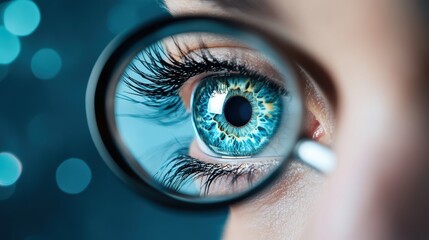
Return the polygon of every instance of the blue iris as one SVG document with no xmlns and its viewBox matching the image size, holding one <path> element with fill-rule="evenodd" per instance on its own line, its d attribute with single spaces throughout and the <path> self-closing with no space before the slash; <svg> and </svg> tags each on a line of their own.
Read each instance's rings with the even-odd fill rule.
<svg viewBox="0 0 429 240">
<path fill-rule="evenodd" d="M 282 104 L 281 95 L 274 85 L 270 83 L 266 80 L 237 75 L 238 76 L 214 76 L 204 79 L 197 87 L 194 92 L 192 107 L 192 114 L 195 128 L 199 137 L 210 150 L 217 154 L 224 156 L 251 156 L 260 152 L 269 142 L 272 137 L 276 132 L 282 116 Z"/>
</svg>

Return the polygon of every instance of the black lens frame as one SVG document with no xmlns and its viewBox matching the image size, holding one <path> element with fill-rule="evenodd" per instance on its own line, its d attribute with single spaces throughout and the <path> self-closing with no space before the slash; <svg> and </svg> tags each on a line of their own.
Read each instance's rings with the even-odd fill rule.
<svg viewBox="0 0 429 240">
<path fill-rule="evenodd" d="M 128 65 L 129 61 L 125 61 L 124 57 L 130 50 L 129 46 L 133 46 L 142 39 L 149 36 L 158 30 L 170 24 L 177 22 L 193 22 L 197 21 L 219 23 L 225 24 L 233 28 L 240 29 L 259 36 L 267 42 L 276 46 L 281 42 L 283 53 L 304 67 L 310 73 L 316 74 L 323 80 L 329 82 L 329 78 L 325 71 L 302 51 L 284 39 L 279 42 L 279 38 L 254 26 L 249 25 L 232 20 L 222 19 L 213 17 L 199 16 L 188 16 L 186 17 L 167 17 L 139 27 L 117 37 L 108 45 L 99 58 L 91 74 L 86 96 L 86 106 L 88 122 L 91 133 L 98 150 L 109 167 L 124 181 L 132 186 L 138 191 L 156 202 L 181 209 L 203 210 L 207 210 L 226 206 L 255 194 L 278 178 L 287 166 L 289 161 L 285 160 L 276 170 L 260 183 L 248 190 L 233 197 L 226 199 L 221 199 L 217 202 L 209 201 L 206 202 L 202 201 L 195 202 L 184 198 L 179 198 L 165 193 L 142 179 L 142 177 L 134 170 L 140 166 L 131 165 L 127 160 L 127 158 L 116 140 L 118 136 L 111 131 L 113 122 L 106 116 L 111 116 L 111 112 L 114 107 L 111 101 L 105 101 L 114 96 L 115 86 L 110 82 L 115 76 L 119 77 L 117 67 L 125 68 L 124 64 Z"/>
</svg>

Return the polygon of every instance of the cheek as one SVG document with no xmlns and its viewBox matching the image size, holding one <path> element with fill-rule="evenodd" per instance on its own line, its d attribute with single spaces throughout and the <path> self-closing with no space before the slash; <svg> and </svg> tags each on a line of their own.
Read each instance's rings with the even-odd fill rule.
<svg viewBox="0 0 429 240">
<path fill-rule="evenodd" d="M 232 206 L 224 235 L 225 239 L 298 239 L 308 216 L 312 213 L 313 204 L 316 200 L 324 181 L 324 177 L 314 172 L 310 169 L 298 163 L 291 163 L 290 167 L 282 177 L 277 182 L 260 194 L 249 200 Z"/>
</svg>

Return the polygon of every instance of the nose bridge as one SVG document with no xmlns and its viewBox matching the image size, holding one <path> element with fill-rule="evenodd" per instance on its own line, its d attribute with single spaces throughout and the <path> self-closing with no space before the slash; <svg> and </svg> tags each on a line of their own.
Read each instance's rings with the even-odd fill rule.
<svg viewBox="0 0 429 240">
<path fill-rule="evenodd" d="M 399 234 L 421 234 L 425 228 L 413 229 L 419 226 L 427 226 L 428 214 L 427 210 L 429 165 L 428 144 L 428 118 L 426 110 L 428 106 L 422 91 L 418 91 L 417 86 L 423 86 L 424 77 L 407 73 L 407 68 L 415 68 L 411 65 L 406 68 L 392 68 L 387 65 L 373 66 L 357 62 L 348 68 L 347 74 L 339 76 L 355 82 L 341 86 L 340 102 L 334 148 L 338 158 L 338 168 L 334 174 L 328 177 L 327 191 L 321 205 L 321 219 L 325 224 L 319 232 L 318 239 L 391 239 Z M 412 229 L 403 229 L 405 221 Z"/>
<path fill-rule="evenodd" d="M 327 204 L 323 215 L 328 216 L 334 226 L 331 230 L 338 239 L 373 239 L 390 239 L 401 231 L 417 234 L 422 232 L 401 229 L 402 225 L 398 227 L 406 218 L 410 222 L 427 220 L 427 211 L 421 219 L 414 214 L 419 212 L 419 208 L 425 211 L 429 188 L 427 183 L 429 164 L 427 137 L 428 133 L 427 98 L 420 88 L 426 86 L 424 71 L 421 67 L 420 60 L 411 48 L 406 51 L 402 49 L 388 49 L 397 53 L 385 52 L 387 49 L 372 49 L 368 45 L 368 50 L 355 54 L 353 59 L 339 62 L 336 69 L 341 69 L 334 75 L 340 84 L 337 134 L 335 138 L 335 148 L 339 166 L 336 173 L 329 177 Z M 326 239 L 337 239 L 330 234 Z M 420 226 L 423 221 L 419 222 L 411 226 Z"/>
<path fill-rule="evenodd" d="M 391 152 L 391 158 L 398 158 L 403 157 L 399 153 L 410 147 L 416 146 L 404 140 L 405 137 L 418 138 L 419 130 L 425 123 L 420 121 L 424 106 L 420 95 L 425 94 L 421 89 L 425 81 L 425 71 L 422 67 L 422 35 L 418 26 L 410 17 L 399 11 L 398 6 L 384 9 L 378 13 L 372 11 L 366 14 L 363 12 L 351 18 L 349 23 L 343 25 L 342 31 L 344 35 L 338 50 L 330 59 L 332 72 L 339 91 L 339 102 L 337 140 L 340 155 L 343 149 L 348 149 L 347 153 L 353 152 L 354 157 L 365 154 L 365 158 L 371 158 L 378 155 L 385 156 Z M 355 145 L 355 148 L 349 149 L 351 145 Z M 375 153 L 368 156 L 368 152 Z"/>
<path fill-rule="evenodd" d="M 319 228 L 317 239 L 392 239 L 400 234 L 412 237 L 424 233 L 426 228 L 415 229 L 421 226 L 427 227 L 429 213 L 427 201 L 429 192 L 428 118 L 428 105 L 426 72 L 420 52 L 422 48 L 418 44 L 416 35 L 403 35 L 400 30 L 394 34 L 383 33 L 375 37 L 362 32 L 366 37 L 354 42 L 350 40 L 350 45 L 345 45 L 343 49 L 352 49 L 347 52 L 335 54 L 331 59 L 331 71 L 338 87 L 339 98 L 335 142 L 334 148 L 338 158 L 338 168 L 334 174 L 328 178 L 327 190 L 321 204 L 319 220 L 325 224 Z M 404 222 L 413 223 L 405 227 Z"/>
</svg>

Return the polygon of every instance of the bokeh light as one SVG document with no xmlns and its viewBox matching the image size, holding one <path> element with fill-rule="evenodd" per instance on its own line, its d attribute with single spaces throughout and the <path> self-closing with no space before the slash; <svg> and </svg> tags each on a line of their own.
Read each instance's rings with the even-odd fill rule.
<svg viewBox="0 0 429 240">
<path fill-rule="evenodd" d="M 54 78 L 58 74 L 61 69 L 62 65 L 62 61 L 60 55 L 54 50 L 50 48 L 45 48 L 36 52 L 33 57 L 31 63 L 31 68 L 33 73 L 37 78 L 45 80 Z"/>
<path fill-rule="evenodd" d="M 121 3 L 111 8 L 108 15 L 107 22 L 107 26 L 110 32 L 114 33 L 112 34 L 117 34 L 123 31 L 136 25 L 141 19 L 140 13 L 134 4 Z"/>
<path fill-rule="evenodd" d="M 83 160 L 76 158 L 70 158 L 63 162 L 57 169 L 56 174 L 56 178 L 57 184 L 60 189 L 66 193 L 73 194 L 77 194 L 81 192 L 86 189 L 90 182 L 92 177 L 91 171 L 89 167 Z"/>
<path fill-rule="evenodd" d="M 20 162 L 17 157 L 10 153 L 2 152 L 4 153 L 0 153 L 0 186 L 9 186 L 13 184 L 17 181 L 21 174 L 22 170 L 22 166 Z"/>
<path fill-rule="evenodd" d="M 25 0 L 19 0 L 17 1 L 12 1 L 6 8 L 4 12 L 4 24 L 7 30 L 13 34 L 19 36 L 26 36 L 32 33 L 36 29 L 40 22 L 41 15 L 39 9 L 35 3 L 31 1 Z"/>
<path fill-rule="evenodd" d="M 18 37 L 12 34 L 2 26 L 0 26 L 0 64 L 8 64 L 15 60 L 17 56 L 18 56 L 21 49 L 21 46 L 20 41 Z"/>
</svg>

